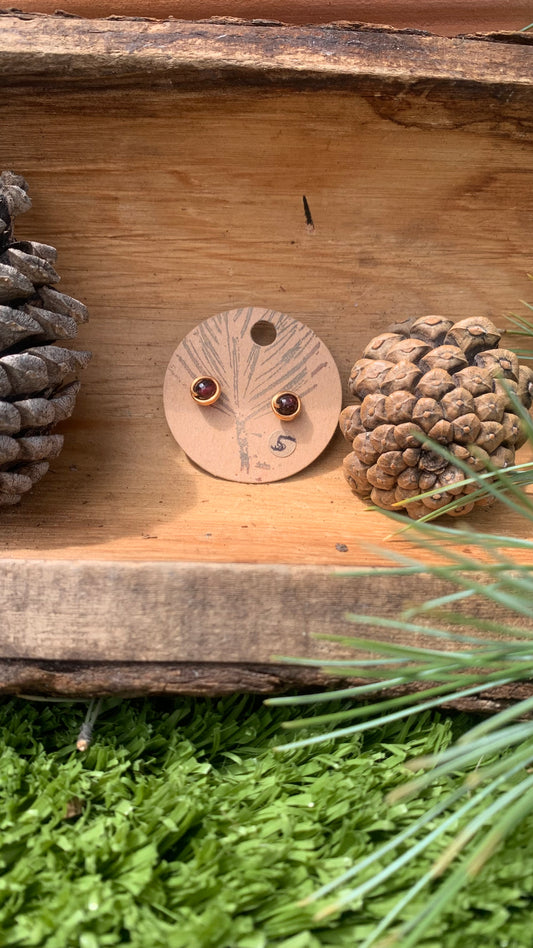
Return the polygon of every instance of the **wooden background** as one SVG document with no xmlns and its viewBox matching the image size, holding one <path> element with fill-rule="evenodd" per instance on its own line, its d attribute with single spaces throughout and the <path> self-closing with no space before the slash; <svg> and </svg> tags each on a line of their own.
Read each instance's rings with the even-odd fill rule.
<svg viewBox="0 0 533 948">
<path fill-rule="evenodd" d="M 300 641 L 296 611 L 306 623 L 314 612 L 309 590 L 324 582 L 322 628 L 336 629 L 340 621 L 331 568 L 388 563 L 385 550 L 414 553 L 406 535 L 390 540 L 391 522 L 351 495 L 340 469 L 349 447 L 338 434 L 316 464 L 286 481 L 255 486 L 217 480 L 190 463 L 167 430 L 162 403 L 163 379 L 172 351 L 198 321 L 223 310 L 246 305 L 268 306 L 303 320 L 323 339 L 336 360 L 344 382 L 369 338 L 400 317 L 438 312 L 455 319 L 484 314 L 503 326 L 505 312 L 519 311 L 530 290 L 533 206 L 532 50 L 526 46 L 312 29 L 291 34 L 270 28 L 159 25 L 93 21 L 90 36 L 84 23 L 5 17 L 0 24 L 0 70 L 7 83 L 1 103 L 0 163 L 29 179 L 34 208 L 20 219 L 18 235 L 57 245 L 60 288 L 88 304 L 92 320 L 80 329 L 78 344 L 93 350 L 73 419 L 65 426 L 65 449 L 44 481 L 22 505 L 2 513 L 0 548 L 5 624 L 0 649 L 4 657 L 51 658 L 178 660 L 189 640 L 186 660 L 265 661 L 269 629 L 285 629 L 284 652 L 308 654 L 314 643 Z M 264 567 L 271 579 L 238 628 L 260 616 L 261 648 L 247 634 L 228 649 L 219 635 L 230 620 L 236 580 L 224 599 L 221 563 Z M 187 583 L 202 597 L 202 566 L 183 572 L 176 564 L 214 564 L 207 583 L 206 620 L 209 640 L 189 639 L 192 619 Z M 517 516 L 498 509 L 472 517 L 475 527 L 526 536 L 530 527 Z M 279 572 L 291 567 L 311 570 L 290 601 L 291 622 L 284 626 Z M 366 597 L 368 608 L 396 611 L 404 599 L 380 581 Z M 132 591 L 147 590 L 141 637 L 133 638 Z M 353 580 L 337 602 L 360 607 L 358 584 Z M 315 229 L 307 227 L 302 196 L 306 195 Z M 115 618 L 107 627 L 102 602 Z"/>
</svg>

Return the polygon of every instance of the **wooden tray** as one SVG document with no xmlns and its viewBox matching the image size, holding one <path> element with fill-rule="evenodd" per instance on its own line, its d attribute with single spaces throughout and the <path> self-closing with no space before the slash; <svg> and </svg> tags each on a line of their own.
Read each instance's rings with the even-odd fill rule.
<svg viewBox="0 0 533 948">
<path fill-rule="evenodd" d="M 0 66 L 3 81 L 1 163 L 29 179 L 34 209 L 21 219 L 17 234 L 57 245 L 63 290 L 87 302 L 92 321 L 80 331 L 79 344 L 94 352 L 61 455 L 44 481 L 22 505 L 2 513 L 0 540 L 0 691 L 74 694 L 171 692 L 212 693 L 232 689 L 272 690 L 296 682 L 321 681 L 320 674 L 283 665 L 276 656 L 339 657 L 343 652 L 315 639 L 315 633 L 348 631 L 344 616 L 350 609 L 394 615 L 402 604 L 420 597 L 420 580 L 343 575 L 349 566 L 387 564 L 386 548 L 413 555 L 409 539 L 390 541 L 391 523 L 352 496 L 340 471 L 347 445 L 339 434 L 318 461 L 298 476 L 266 486 L 216 480 L 190 464 L 171 436 L 162 411 L 162 384 L 168 361 L 179 340 L 201 319 L 240 305 L 268 306 L 306 322 L 323 340 L 337 361 L 343 380 L 369 338 L 399 316 L 440 312 L 455 319 L 480 313 L 498 319 L 528 293 L 533 213 L 533 52 L 526 37 L 453 39 L 345 26 L 300 28 L 223 22 L 160 22 L 1 15 Z M 502 510 L 474 516 L 477 527 L 524 536 L 525 524 Z M 307 224 L 302 196 L 306 196 L 314 227 Z"/>
</svg>

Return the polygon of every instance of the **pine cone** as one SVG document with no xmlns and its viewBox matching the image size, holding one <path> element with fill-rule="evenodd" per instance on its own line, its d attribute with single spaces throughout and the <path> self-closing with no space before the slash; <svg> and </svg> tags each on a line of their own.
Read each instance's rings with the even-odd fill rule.
<svg viewBox="0 0 533 948">
<path fill-rule="evenodd" d="M 356 493 L 385 509 L 398 509 L 394 505 L 436 487 L 443 488 L 431 496 L 405 505 L 411 517 L 418 517 L 445 506 L 455 497 L 464 496 L 464 503 L 452 512 L 457 515 L 469 513 L 475 505 L 467 497 L 476 489 L 475 485 L 461 486 L 467 475 L 419 440 L 425 435 L 446 447 L 450 453 L 480 472 L 487 460 L 500 469 L 514 464 L 515 450 L 527 440 L 508 391 L 516 393 L 523 405 L 529 409 L 533 395 L 533 370 L 519 364 L 514 352 L 499 347 L 501 334 L 487 318 L 468 318 L 456 323 L 437 315 L 400 322 L 372 340 L 352 369 L 348 386 L 358 402 L 341 412 L 340 426 L 346 438 L 353 443 L 353 452 L 344 459 L 344 470 L 349 484 Z M 494 498 L 490 496 L 478 500 L 476 505 L 487 507 L 492 505 Z"/>
<path fill-rule="evenodd" d="M 13 221 L 15 216 L 31 207 L 25 179 L 10 172 L 0 174 L 0 506 L 17 503 L 48 470 L 49 460 L 56 457 L 62 448 L 63 436 L 52 432 L 54 426 L 72 413 L 79 384 L 75 377 L 79 369 L 88 363 L 91 354 L 63 348 L 62 341 L 76 336 L 78 323 L 86 321 L 89 315 L 83 304 L 51 288 L 60 279 L 53 266 L 57 255 L 53 247 L 35 242 L 13 240 Z"/>
</svg>

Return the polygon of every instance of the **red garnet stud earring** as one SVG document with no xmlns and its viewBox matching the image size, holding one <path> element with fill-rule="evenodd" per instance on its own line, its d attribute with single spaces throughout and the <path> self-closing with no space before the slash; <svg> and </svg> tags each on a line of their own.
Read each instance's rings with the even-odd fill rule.
<svg viewBox="0 0 533 948">
<path fill-rule="evenodd" d="M 193 380 L 190 387 L 190 392 L 193 399 L 201 406 L 208 406 L 212 405 L 217 401 L 221 394 L 221 387 L 217 380 L 209 376 L 200 376 Z"/>
<path fill-rule="evenodd" d="M 298 395 L 292 392 L 287 391 L 278 393 L 272 398 L 271 405 L 274 414 L 283 421 L 292 421 L 301 413 L 301 401 Z"/>
</svg>

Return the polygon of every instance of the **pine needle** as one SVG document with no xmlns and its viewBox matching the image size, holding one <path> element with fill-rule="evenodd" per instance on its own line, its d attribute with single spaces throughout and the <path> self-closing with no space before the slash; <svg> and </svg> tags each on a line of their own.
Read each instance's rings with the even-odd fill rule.
<svg viewBox="0 0 533 948">
<path fill-rule="evenodd" d="M 452 589 L 416 605 L 408 604 L 398 617 L 383 617 L 352 612 L 345 620 L 365 631 L 362 635 L 339 634 L 319 636 L 353 650 L 356 675 L 380 680 L 324 694 L 272 699 L 269 703 L 310 705 L 342 698 L 349 701 L 372 695 L 372 704 L 347 705 L 330 713 L 292 719 L 285 724 L 289 729 L 319 726 L 326 730 L 275 748 L 285 752 L 362 734 L 491 689 L 533 679 L 533 566 L 533 540 L 479 532 L 467 527 L 447 527 L 432 520 L 464 503 L 464 496 L 405 527 L 404 516 L 389 511 L 385 515 L 412 532 L 422 555 L 418 561 L 395 550 L 386 550 L 390 567 L 342 571 L 342 575 L 422 576 L 446 582 Z M 478 723 L 448 747 L 418 756 L 406 764 L 417 776 L 389 791 L 386 798 L 392 808 L 411 800 L 426 801 L 422 814 L 383 844 L 311 893 L 304 903 L 312 904 L 341 889 L 339 897 L 319 908 L 315 918 L 321 921 L 364 902 L 387 883 L 394 889 L 394 880 L 437 842 L 445 840 L 441 851 L 405 892 L 401 892 L 362 940 L 360 948 L 390 945 L 412 948 L 427 936 L 439 917 L 449 910 L 458 893 L 481 873 L 495 852 L 522 822 L 533 815 L 533 694 Z M 462 471 L 472 499 L 491 496 L 508 510 L 533 524 L 533 500 L 525 491 L 533 481 L 533 462 L 518 463 L 502 471 L 489 461 L 478 472 L 435 441 L 430 448 Z M 533 420 L 509 386 L 508 393 L 530 445 L 533 449 Z M 508 334 L 533 340 L 533 321 L 513 314 Z M 530 556 L 528 565 L 516 564 L 511 554 L 514 549 Z M 393 923 L 411 910 L 413 916 L 392 932 Z M 435 488 L 411 500 L 428 498 L 443 489 Z M 431 793 L 448 782 L 435 803 Z M 419 900 L 424 886 L 431 889 L 428 899 Z M 417 645 L 405 644 L 400 638 L 416 639 Z M 422 690 L 408 691 L 415 684 L 425 683 Z M 351 720 L 346 728 L 334 725 Z M 482 616 L 480 602 L 490 617 Z"/>
</svg>

